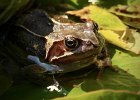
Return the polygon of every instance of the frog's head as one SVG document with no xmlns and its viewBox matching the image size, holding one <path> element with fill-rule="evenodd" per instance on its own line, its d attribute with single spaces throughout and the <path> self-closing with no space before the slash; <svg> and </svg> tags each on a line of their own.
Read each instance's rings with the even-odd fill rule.
<svg viewBox="0 0 140 100">
<path fill-rule="evenodd" d="M 100 52 L 103 46 L 102 46 L 103 44 L 101 39 L 102 39 L 99 35 L 97 31 L 97 25 L 91 22 L 88 22 L 84 24 L 76 24 L 78 25 L 82 25 L 76 29 L 73 27 L 75 26 L 58 31 L 52 33 L 48 36 L 46 37 L 47 41 L 46 46 L 46 60 L 51 63 L 54 64 L 58 65 L 60 68 L 64 70 L 64 72 L 68 72 L 80 69 L 89 65 L 95 62 L 97 56 Z"/>
</svg>

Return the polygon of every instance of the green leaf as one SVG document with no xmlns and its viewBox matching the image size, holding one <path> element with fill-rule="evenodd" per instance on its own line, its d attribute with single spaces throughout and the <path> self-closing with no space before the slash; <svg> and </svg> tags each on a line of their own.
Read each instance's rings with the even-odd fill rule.
<svg viewBox="0 0 140 100">
<path fill-rule="evenodd" d="M 35 0 L 35 3 L 41 5 L 41 7 L 44 6 L 42 7 L 46 9 L 48 4 L 49 7 L 50 5 L 55 8 L 56 6 L 56 9 L 60 7 L 61 8 L 63 4 L 63 8 L 64 7 L 67 9 L 78 9 L 83 7 L 89 4 L 88 0 L 79 0 L 81 1 L 77 0 L 51 0 L 53 1 L 47 0 Z"/>
<path fill-rule="evenodd" d="M 134 7 L 135 6 L 120 5 L 116 5 L 118 6 L 114 6 L 109 9 L 110 12 L 116 14 L 118 16 L 126 17 L 127 18 L 135 18 L 133 19 L 137 18 L 140 18 L 140 10 L 139 12 L 140 7 L 138 6 Z M 129 12 L 130 8 L 131 10 L 133 6 L 134 8 L 133 11 Z M 122 10 L 122 8 L 125 12 L 118 11 L 118 10 Z M 124 18 L 121 20 L 126 19 Z M 136 15 L 136 13 L 137 13 L 137 14 Z M 120 17 L 120 18 L 121 18 L 122 17 Z"/>
<path fill-rule="evenodd" d="M 110 90 L 99 90 L 91 92 L 76 96 L 71 96 L 70 98 L 70 96 L 62 98 L 54 99 L 55 100 L 103 100 L 101 99 L 106 100 L 139 100 L 140 98 L 140 94 L 135 93 L 128 91 L 120 90 L 122 91 Z"/>
<path fill-rule="evenodd" d="M 126 26 L 121 22 L 123 21 L 119 20 L 119 18 L 108 12 L 104 9 L 102 9 L 96 6 L 93 6 L 89 9 L 91 9 L 91 12 L 89 16 L 92 20 L 96 21 L 99 25 L 101 27 L 104 29 L 117 30 L 119 31 L 127 29 L 126 28 Z"/>
<path fill-rule="evenodd" d="M 123 21 L 126 25 L 139 29 L 140 29 L 140 18 L 138 19 L 125 18 Z M 136 21 L 131 21 L 134 20 Z"/>
<path fill-rule="evenodd" d="M 44 7 L 48 5 L 51 6 L 49 5 L 53 6 L 57 6 L 61 4 L 62 2 L 62 0 L 50 0 L 52 1 L 48 0 L 35 0 L 35 3 L 40 5 Z"/>
<path fill-rule="evenodd" d="M 139 55 L 129 54 L 128 52 L 124 52 L 120 50 L 117 50 L 116 48 L 115 53 L 112 58 L 113 65 L 117 65 L 118 66 L 129 73 L 133 75 L 137 78 L 140 79 L 139 68 L 140 70 L 140 56 Z"/>
<path fill-rule="evenodd" d="M 120 32 L 108 30 L 99 30 L 100 33 L 104 36 L 107 41 L 126 50 L 128 50 L 136 54 L 140 54 L 140 43 L 139 45 L 140 41 L 140 33 L 136 32 L 137 31 L 132 29 L 128 29 L 125 31 L 120 31 Z"/>
<path fill-rule="evenodd" d="M 109 9 L 109 11 L 115 14 L 127 25 L 140 29 L 140 4 L 138 5 L 118 5 L 113 7 Z"/>
<path fill-rule="evenodd" d="M 130 5 L 140 5 L 140 0 L 127 0 L 127 4 Z"/>
<path fill-rule="evenodd" d="M 127 4 L 127 0 L 98 0 L 98 5 L 104 7 L 109 8 L 118 4 L 123 4 L 123 5 Z"/>
<path fill-rule="evenodd" d="M 119 73 L 113 72 L 110 70 L 106 70 L 102 76 L 102 79 L 98 80 L 96 80 L 96 77 L 97 73 L 91 73 L 90 76 L 88 76 L 83 83 L 76 87 L 71 90 L 68 96 L 74 96 L 83 94 L 87 92 L 94 91 L 101 89 L 107 89 L 122 90 L 127 90 L 135 92 L 138 92 L 140 87 L 140 80 L 135 78 L 135 77 L 128 73 L 124 71 L 119 70 Z"/>
<path fill-rule="evenodd" d="M 79 9 L 88 5 L 89 4 L 88 0 L 79 0 L 81 1 L 77 0 L 66 0 L 65 3 L 67 3 L 69 8 L 74 9 Z"/>
<path fill-rule="evenodd" d="M 3 74 L 0 73 L 0 96 L 6 92 L 12 84 L 12 80 L 7 76 Z"/>
<path fill-rule="evenodd" d="M 126 30 L 127 26 L 125 26 L 121 20 L 116 16 L 110 13 L 106 10 L 102 8 L 98 7 L 94 5 L 89 6 L 83 8 L 83 9 L 75 11 L 69 11 L 66 13 L 78 16 L 82 19 L 88 19 L 86 20 L 90 19 L 98 23 L 100 27 L 100 28 L 105 29 L 120 31 L 122 31 Z"/>
<path fill-rule="evenodd" d="M 5 7 L 1 9 L 3 9 L 1 13 L 0 14 L 0 25 L 4 23 L 10 19 L 18 10 L 19 12 L 19 8 L 20 10 L 21 8 L 26 6 L 29 2 L 31 0 L 12 0 L 8 1 L 10 0 L 5 0 L 4 4 L 6 5 L 2 7 Z M 0 3 L 3 3 L 3 1 L 0 1 Z"/>
</svg>

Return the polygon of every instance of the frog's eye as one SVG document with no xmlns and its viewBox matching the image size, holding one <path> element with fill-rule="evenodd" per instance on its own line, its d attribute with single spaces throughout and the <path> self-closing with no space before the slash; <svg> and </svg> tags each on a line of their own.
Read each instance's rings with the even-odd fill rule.
<svg viewBox="0 0 140 100">
<path fill-rule="evenodd" d="M 77 48 L 79 44 L 79 40 L 77 38 L 71 37 L 66 37 L 64 41 L 65 46 L 69 49 L 72 50 Z"/>
</svg>

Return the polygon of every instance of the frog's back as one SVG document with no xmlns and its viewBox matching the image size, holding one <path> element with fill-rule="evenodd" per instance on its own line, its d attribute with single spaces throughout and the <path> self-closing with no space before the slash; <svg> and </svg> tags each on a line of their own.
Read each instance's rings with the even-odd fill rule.
<svg viewBox="0 0 140 100">
<path fill-rule="evenodd" d="M 49 17 L 46 12 L 42 10 L 37 9 L 26 13 L 21 16 L 19 16 L 19 18 L 12 27 L 13 27 L 11 32 L 9 36 L 10 40 L 11 40 L 18 45 L 27 51 L 29 51 L 29 52 L 38 56 L 45 56 L 45 45 L 46 41 L 44 37 L 47 35 L 48 35 L 53 31 L 53 27 L 54 25 L 52 21 Z"/>
<path fill-rule="evenodd" d="M 47 13 L 45 11 L 37 9 L 36 9 L 32 11 L 31 11 L 24 15 L 21 15 L 23 16 L 19 19 L 18 20 L 16 23 L 17 26 L 22 27 L 22 26 L 33 32 L 38 35 L 42 36 L 46 36 L 47 35 L 53 31 L 53 27 L 54 25 L 52 21 L 49 17 Z"/>
</svg>

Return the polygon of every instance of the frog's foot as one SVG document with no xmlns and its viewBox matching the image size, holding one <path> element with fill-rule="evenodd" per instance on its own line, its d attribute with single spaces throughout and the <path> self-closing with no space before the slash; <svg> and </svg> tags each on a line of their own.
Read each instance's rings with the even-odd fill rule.
<svg viewBox="0 0 140 100">
<path fill-rule="evenodd" d="M 117 72 L 118 72 L 118 71 L 117 67 L 113 66 L 112 65 L 111 59 L 107 57 L 108 58 L 103 59 L 105 60 L 100 60 L 96 61 L 96 65 L 98 66 L 99 70 L 97 77 L 97 81 L 98 80 L 102 78 L 102 74 L 103 74 L 105 68 L 110 68 L 112 71 Z"/>
<path fill-rule="evenodd" d="M 34 62 L 41 67 L 45 69 L 46 73 L 48 71 L 53 73 L 62 71 L 64 71 L 57 66 L 58 65 L 53 65 L 41 62 L 37 56 L 28 55 L 27 59 L 28 59 Z"/>
</svg>

